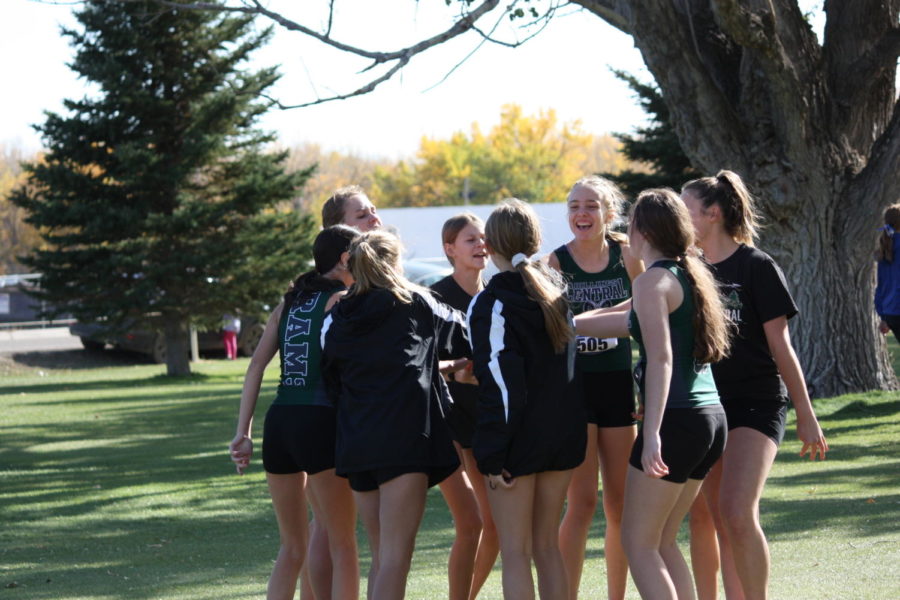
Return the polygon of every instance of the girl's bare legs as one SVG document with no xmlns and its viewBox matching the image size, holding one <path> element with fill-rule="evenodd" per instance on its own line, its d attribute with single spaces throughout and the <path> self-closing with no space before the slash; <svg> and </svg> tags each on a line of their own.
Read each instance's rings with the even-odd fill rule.
<svg viewBox="0 0 900 600">
<path fill-rule="evenodd" d="M 515 478 L 513 487 L 508 489 L 500 488 L 488 489 L 488 497 L 498 532 L 502 565 L 502 585 L 504 598 L 520 600 L 534 600 L 534 584 L 531 571 L 532 553 L 533 502 L 536 475 L 527 475 Z"/>
<path fill-rule="evenodd" d="M 497 529 L 493 519 L 488 498 L 485 480 L 479 471 L 471 448 L 461 448 L 462 461 L 464 465 L 477 502 L 482 524 L 482 532 L 475 560 L 474 571 L 468 600 L 475 600 L 479 592 L 490 575 L 500 551 Z"/>
<path fill-rule="evenodd" d="M 379 501 L 378 517 L 380 530 L 378 571 L 372 590 L 372 600 L 402 600 L 405 595 L 405 590 L 417 533 L 424 511 L 427 489 L 427 476 L 423 473 L 406 473 L 384 483 L 378 489 Z"/>
<path fill-rule="evenodd" d="M 367 600 L 372 600 L 373 596 L 374 583 L 377 577 L 379 569 L 379 539 L 380 535 L 379 518 L 379 507 L 380 503 L 378 490 L 362 492 L 353 491 L 352 494 L 367 535 L 371 559 L 367 580 L 366 596 Z"/>
<path fill-rule="evenodd" d="M 335 475 L 334 469 L 315 474 L 309 477 L 309 495 L 312 500 L 316 521 L 326 533 L 327 571 L 328 576 L 327 587 L 314 590 L 316 597 L 321 600 L 359 600 L 359 573 L 356 538 L 356 511 L 352 493 L 346 479 Z M 310 556 L 309 564 L 312 572 L 316 572 L 316 565 L 313 561 L 314 556 Z"/>
<path fill-rule="evenodd" d="M 573 472 L 566 496 L 566 511 L 558 530 L 558 543 L 566 571 L 568 586 L 568 599 L 573 600 L 577 599 L 582 573 L 587 539 L 598 501 L 598 472 L 599 466 L 597 432 L 597 426 L 589 423 L 587 427 L 587 441 L 585 459 Z"/>
<path fill-rule="evenodd" d="M 719 512 L 720 502 L 719 496 L 721 485 L 723 468 L 723 462 L 721 458 L 715 464 L 705 480 L 701 490 L 714 523 L 719 551 L 719 560 L 726 600 L 745 600 L 739 577 L 735 568 L 732 553 L 732 548 L 727 539 L 727 532 Z"/>
<path fill-rule="evenodd" d="M 689 517 L 690 529 L 690 547 L 691 561 L 695 584 L 697 589 L 698 600 L 717 600 L 718 594 L 719 549 L 716 533 L 715 524 L 704 495 L 706 488 L 710 483 L 709 476 L 701 488 L 704 492 L 698 495 L 691 508 Z"/>
<path fill-rule="evenodd" d="M 621 539 L 621 527 L 624 504 L 625 488 L 629 457 L 637 434 L 636 425 L 622 427 L 599 427 L 597 445 L 599 453 L 600 471 L 602 482 L 602 497 L 606 526 L 604 541 L 605 557 L 607 569 L 607 587 L 609 600 L 624 600 L 627 585 L 628 563 Z"/>
<path fill-rule="evenodd" d="M 300 600 L 314 600 L 318 598 L 327 600 L 330 596 L 330 585 L 332 568 L 329 553 L 327 532 L 316 516 L 321 511 L 317 509 L 315 498 L 309 486 L 311 480 L 308 476 L 307 498 L 313 510 L 313 519 L 309 521 L 309 540 L 307 552 L 307 558 L 301 570 L 299 583 L 300 591 Z"/>
<path fill-rule="evenodd" d="M 685 517 L 698 494 L 703 480 L 688 479 L 683 486 L 683 490 L 666 523 L 661 537 L 660 552 L 669 574 L 674 584 L 679 599 L 695 599 L 695 589 L 691 572 L 677 544 L 677 536 Z"/>
<path fill-rule="evenodd" d="M 545 471 L 535 475 L 532 533 L 532 548 L 538 579 L 539 596 L 543 600 L 552 600 L 565 598 L 569 595 L 567 574 L 558 542 L 560 517 L 562 512 L 567 490 L 569 488 L 573 470 L 564 471 Z"/>
<path fill-rule="evenodd" d="M 305 492 L 306 474 L 302 472 L 295 474 L 279 474 L 265 473 L 279 529 L 280 547 L 267 588 L 267 600 L 292 600 L 295 594 L 298 577 L 306 556 L 308 537 L 307 510 Z"/>
<path fill-rule="evenodd" d="M 623 544 L 635 583 L 642 597 L 655 600 L 692 600 L 694 596 L 690 573 L 674 542 L 678 528 L 700 487 L 700 481 L 690 480 L 683 485 L 649 477 L 639 470 L 629 466 L 626 482 L 626 499 L 622 524 Z"/>
<path fill-rule="evenodd" d="M 462 466 L 440 484 L 440 489 L 453 518 L 456 535 L 451 549 L 448 567 L 449 600 L 468 600 L 472 584 L 475 562 L 482 530 L 482 523 L 474 491 Z"/>
<path fill-rule="evenodd" d="M 765 483 L 777 453 L 777 447 L 774 441 L 758 431 L 743 426 L 730 431 L 724 454 L 720 462 L 722 467 L 718 501 L 718 511 L 725 534 L 725 542 L 729 547 L 745 600 L 765 600 L 767 596 L 770 561 L 768 545 L 759 521 L 759 503 Z"/>
</svg>

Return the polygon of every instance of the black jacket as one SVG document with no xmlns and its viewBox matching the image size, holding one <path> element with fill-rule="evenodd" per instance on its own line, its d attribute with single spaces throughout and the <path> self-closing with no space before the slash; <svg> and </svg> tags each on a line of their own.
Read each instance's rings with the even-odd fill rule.
<svg viewBox="0 0 900 600">
<path fill-rule="evenodd" d="M 447 391 L 438 369 L 439 346 L 450 354 L 459 357 L 470 354 L 463 315 L 428 296 L 414 294 L 411 304 L 404 304 L 387 290 L 376 289 L 359 296 L 351 296 L 338 303 L 323 327 L 323 350 L 322 369 L 329 395 L 336 404 L 338 425 L 336 455 L 336 469 L 338 474 L 408 466 L 442 470 L 459 464 L 440 406 L 441 396 Z"/>
<path fill-rule="evenodd" d="M 485 474 L 499 474 L 505 468 L 512 476 L 573 468 L 583 461 L 586 441 L 586 418 L 582 402 L 573 383 L 574 371 L 574 343 L 563 352 L 555 352 L 546 330 L 542 311 L 537 303 L 528 298 L 522 277 L 518 272 L 501 272 L 494 276 L 485 289 L 473 300 L 469 310 L 468 321 L 473 350 L 474 373 L 478 380 L 480 390 L 473 450 L 480 471 Z"/>
</svg>

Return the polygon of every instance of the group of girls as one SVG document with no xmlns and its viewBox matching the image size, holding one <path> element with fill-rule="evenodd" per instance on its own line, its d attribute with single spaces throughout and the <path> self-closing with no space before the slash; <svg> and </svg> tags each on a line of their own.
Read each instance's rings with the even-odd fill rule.
<svg viewBox="0 0 900 600">
<path fill-rule="evenodd" d="M 758 500 L 784 430 L 788 393 L 795 405 L 804 453 L 823 458 L 828 447 L 814 414 L 785 323 L 796 311 L 778 265 L 752 245 L 756 222 L 752 200 L 735 173 L 726 172 L 686 184 L 681 197 L 663 188 L 641 192 L 632 209 L 627 236 L 612 231 L 624 200 L 613 184 L 596 176 L 575 183 L 566 202 L 573 239 L 544 258 L 535 257 L 542 241 L 538 219 L 528 204 L 511 198 L 496 207 L 484 225 L 474 215 L 462 214 L 446 222 L 441 237 L 454 272 L 427 291 L 402 276 L 400 240 L 383 230 L 373 205 L 358 186 L 339 190 L 323 207 L 323 231 L 315 241 L 315 270 L 300 277 L 273 313 L 247 374 L 231 453 L 240 473 L 249 464 L 251 424 L 263 371 L 277 350 L 281 356 L 281 382 L 264 427 L 263 460 L 282 539 L 269 585 L 269 598 L 292 598 L 309 547 L 307 598 L 357 598 L 359 581 L 354 532 L 357 510 L 368 536 L 372 556 L 367 598 L 402 598 L 428 488 L 439 483 L 457 528 L 449 564 L 449 598 L 475 598 L 500 552 L 504 598 L 534 598 L 533 563 L 541 599 L 577 598 L 588 532 L 597 502 L 598 471 L 602 482 L 608 598 L 624 598 L 628 568 L 643 598 L 696 598 L 715 598 L 719 551 L 728 598 L 766 598 L 768 553 L 758 518 Z M 693 577 L 675 542 L 680 523 L 691 509 Z M 634 373 L 642 404 L 634 406 L 629 335 L 637 341 L 640 358 Z M 489 255 L 499 272 L 486 283 L 481 277 Z M 307 541 L 306 497 L 313 511 L 313 540 Z"/>
</svg>

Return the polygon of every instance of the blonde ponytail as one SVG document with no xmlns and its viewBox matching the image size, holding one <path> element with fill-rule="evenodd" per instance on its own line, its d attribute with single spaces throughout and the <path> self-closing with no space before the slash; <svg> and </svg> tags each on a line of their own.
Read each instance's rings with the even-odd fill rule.
<svg viewBox="0 0 900 600">
<path fill-rule="evenodd" d="M 537 216 L 528 204 L 514 198 L 505 200 L 491 214 L 485 226 L 485 237 L 492 251 L 512 262 L 515 256 L 515 269 L 522 275 L 528 297 L 540 306 L 544 319 L 545 327 L 554 349 L 559 352 L 565 349 L 575 335 L 569 316 L 569 306 L 564 293 L 565 284 L 560 275 L 542 263 L 526 259 L 539 251 L 541 240 L 541 233 Z"/>
<path fill-rule="evenodd" d="M 401 261 L 402 247 L 400 240 L 394 235 L 384 230 L 375 230 L 362 234 L 350 244 L 348 266 L 354 278 L 355 282 L 348 292 L 348 296 L 365 294 L 373 289 L 387 289 L 400 301 L 406 304 L 412 303 L 412 294 L 429 295 L 430 291 L 407 280 L 402 273 Z"/>
</svg>

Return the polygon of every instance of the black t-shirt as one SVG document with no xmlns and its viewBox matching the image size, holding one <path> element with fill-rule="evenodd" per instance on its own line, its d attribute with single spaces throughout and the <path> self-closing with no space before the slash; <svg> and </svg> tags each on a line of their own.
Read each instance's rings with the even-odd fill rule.
<svg viewBox="0 0 900 600">
<path fill-rule="evenodd" d="M 789 292 L 783 272 L 770 256 L 756 248 L 741 245 L 731 256 L 711 266 L 724 297 L 726 309 L 738 326 L 737 334 L 732 338 L 731 356 L 712 366 L 721 399 L 774 400 L 788 395 L 766 341 L 763 324 L 782 315 L 789 319 L 797 314 L 798 310 Z"/>
<path fill-rule="evenodd" d="M 430 289 L 435 293 L 436 299 L 465 314 L 473 297 L 460 287 L 451 274 L 432 285 Z M 473 406 L 478 394 L 478 386 L 474 385 L 461 383 L 451 380 L 448 383 L 450 395 L 454 402 L 467 402 Z M 438 356 L 442 359 L 448 359 L 453 357 Z"/>
</svg>

